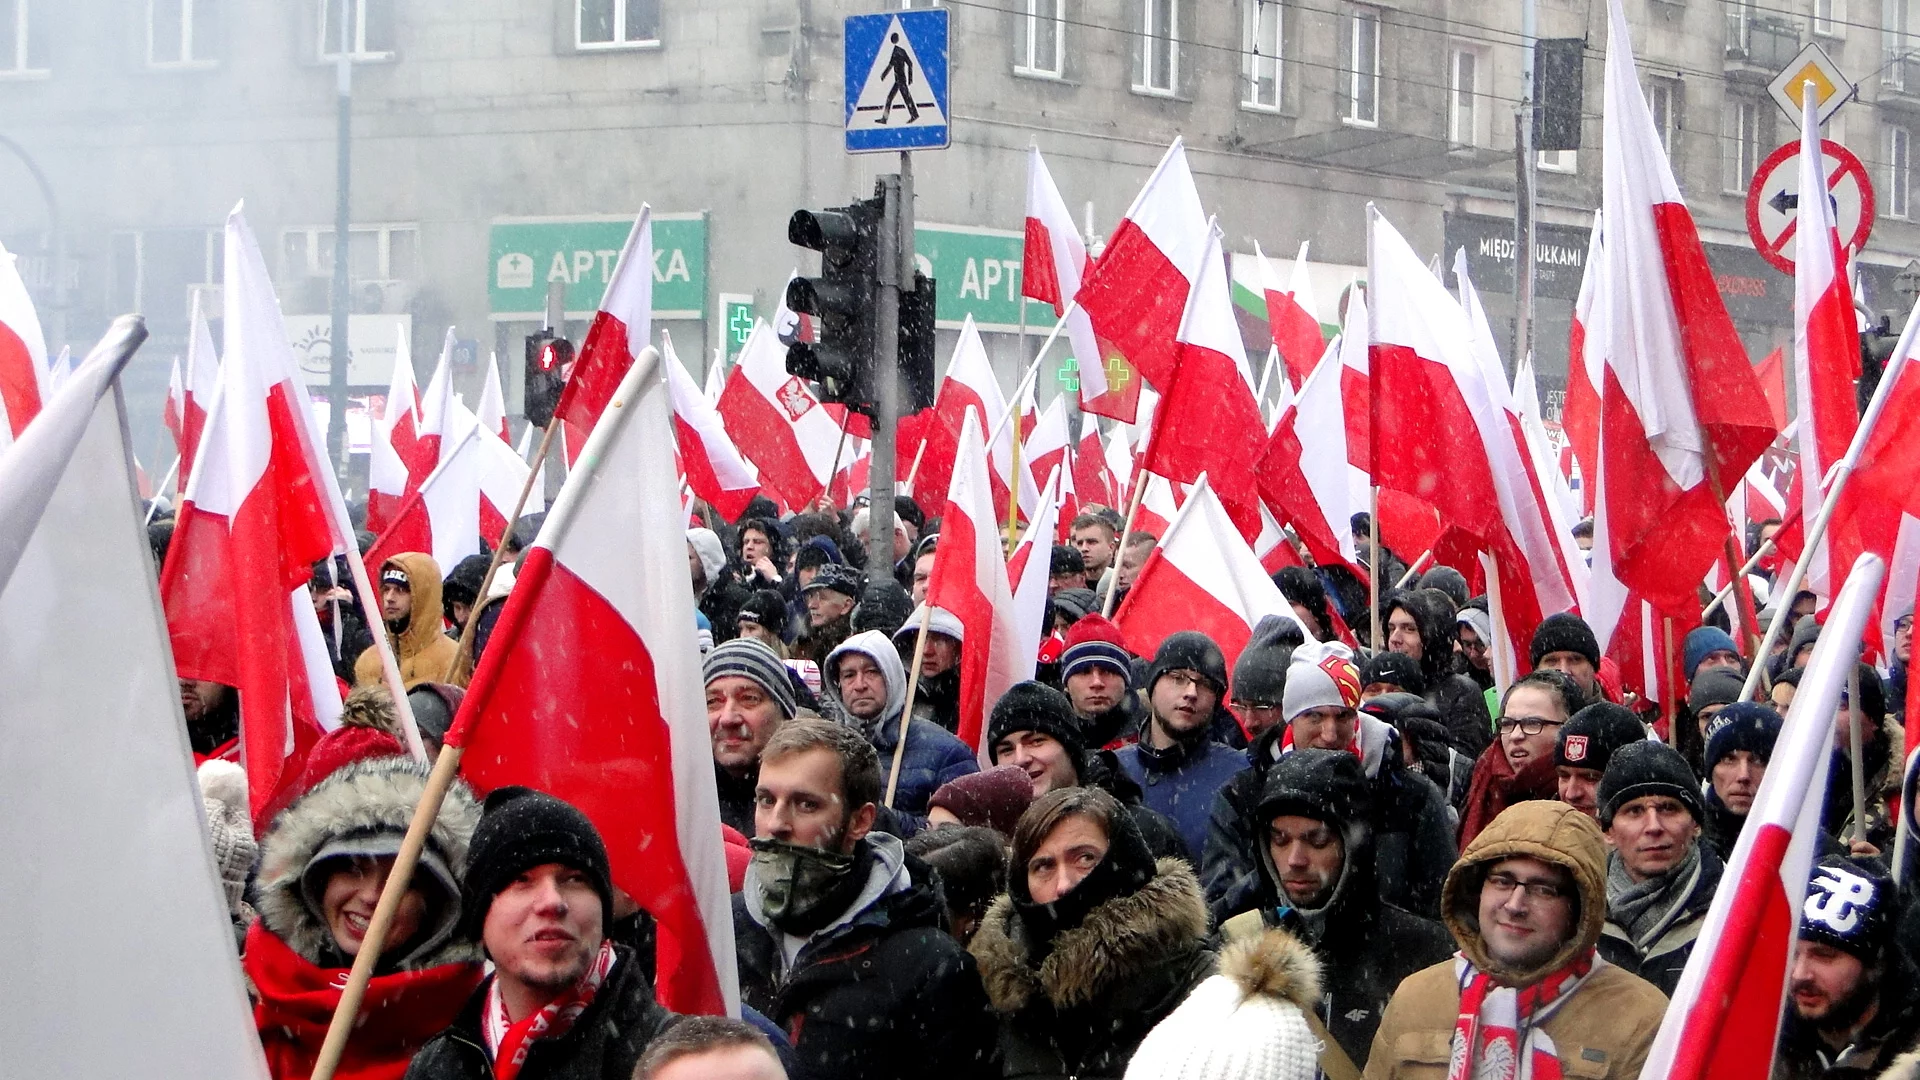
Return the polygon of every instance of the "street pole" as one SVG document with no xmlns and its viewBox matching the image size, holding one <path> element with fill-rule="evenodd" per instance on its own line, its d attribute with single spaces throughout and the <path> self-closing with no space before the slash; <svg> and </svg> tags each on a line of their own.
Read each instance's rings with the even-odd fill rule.
<svg viewBox="0 0 1920 1080">
<path fill-rule="evenodd" d="M 344 489 L 348 482 L 348 458 L 345 441 L 350 310 L 349 306 L 351 123 L 351 98 L 350 21 L 342 11 L 337 69 L 337 163 L 333 277 L 331 293 L 330 366 L 328 386 L 329 418 L 326 435 L 326 450 Z"/>
<path fill-rule="evenodd" d="M 898 345 L 900 292 L 913 280 L 912 225 L 912 177 L 910 153 L 902 151 L 900 173 L 879 178 L 884 200 L 876 272 L 877 284 L 873 374 L 876 398 L 870 466 L 868 577 L 871 582 L 891 576 L 893 566 L 894 494 L 897 449 L 896 440 L 900 398 Z"/>
<path fill-rule="evenodd" d="M 1522 101 L 1516 112 L 1516 207 L 1515 228 L 1514 337 L 1509 364 L 1516 366 L 1533 351 L 1533 320 L 1535 285 L 1535 217 L 1537 186 L 1533 132 L 1537 93 L 1535 77 L 1536 0 L 1522 0 Z"/>
</svg>

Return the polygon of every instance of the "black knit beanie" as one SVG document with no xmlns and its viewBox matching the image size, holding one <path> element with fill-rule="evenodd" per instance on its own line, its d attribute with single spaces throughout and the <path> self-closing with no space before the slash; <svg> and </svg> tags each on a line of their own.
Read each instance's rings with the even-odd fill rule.
<svg viewBox="0 0 1920 1080">
<path fill-rule="evenodd" d="M 1224 694 L 1227 687 L 1227 673 L 1224 655 L 1218 645 L 1208 636 L 1197 631 L 1181 631 L 1168 636 L 1160 645 L 1154 656 L 1143 684 L 1150 695 L 1154 684 L 1164 675 L 1173 670 L 1191 670 L 1207 678 L 1217 694 Z"/>
<path fill-rule="evenodd" d="M 1676 750 L 1665 744 L 1642 739 L 1615 751 L 1610 758 L 1599 785 L 1597 796 L 1600 826 L 1608 829 L 1618 809 L 1633 799 L 1648 796 L 1669 796 L 1681 802 L 1698 822 L 1705 822 L 1705 812 L 1699 784 L 1685 758 Z"/>
<path fill-rule="evenodd" d="M 991 761 L 997 763 L 999 742 L 1010 734 L 1025 731 L 1033 731 L 1049 736 L 1061 743 L 1077 770 L 1084 753 L 1084 745 L 1070 700 L 1060 691 L 1036 681 L 1026 681 L 1014 685 L 1004 693 L 991 710 L 987 733 L 987 748 Z"/>
<path fill-rule="evenodd" d="M 1559 613 L 1547 617 L 1536 630 L 1531 641 L 1530 652 L 1531 666 L 1537 669 L 1544 656 L 1555 652 L 1568 651 L 1582 655 L 1597 668 L 1600 662 L 1600 652 L 1597 639 L 1591 627 L 1580 616 L 1569 613 Z"/>
<path fill-rule="evenodd" d="M 1304 643 L 1304 637 L 1294 621 L 1269 614 L 1260 620 L 1251 638 L 1235 663 L 1232 674 L 1232 694 L 1236 701 L 1276 705 L 1282 702 L 1287 670 L 1294 649 Z"/>
<path fill-rule="evenodd" d="M 1605 772 L 1616 752 L 1628 745 L 1646 740 L 1646 727 L 1629 708 L 1609 702 L 1600 702 L 1581 709 L 1561 727 L 1556 743 L 1555 755 L 1556 765 Z"/>
<path fill-rule="evenodd" d="M 1800 938 L 1826 944 L 1850 954 L 1870 967 L 1878 963 L 1895 940 L 1896 894 L 1892 880 L 1878 861 L 1831 854 L 1821 857 L 1812 874 L 1800 922 Z"/>
<path fill-rule="evenodd" d="M 609 859 L 603 842 L 592 822 L 576 807 L 551 795 L 523 786 L 506 786 L 489 793 L 471 839 L 462 893 L 463 935 L 480 942 L 486 914 L 495 896 L 528 869 L 551 863 L 568 866 L 586 875 L 602 903 L 602 935 L 609 933 L 614 918 Z"/>
<path fill-rule="evenodd" d="M 1404 654 L 1388 651 L 1375 653 L 1366 660 L 1360 671 L 1361 682 L 1363 687 L 1377 683 L 1397 686 L 1404 692 L 1423 697 L 1427 689 L 1425 676 L 1420 662 Z"/>
<path fill-rule="evenodd" d="M 1754 702 L 1737 702 L 1726 707 L 1709 722 L 1706 734 L 1705 764 L 1709 770 L 1729 754 L 1742 750 L 1752 753 L 1763 763 L 1769 762 L 1783 724 L 1781 715 L 1770 706 Z"/>
</svg>

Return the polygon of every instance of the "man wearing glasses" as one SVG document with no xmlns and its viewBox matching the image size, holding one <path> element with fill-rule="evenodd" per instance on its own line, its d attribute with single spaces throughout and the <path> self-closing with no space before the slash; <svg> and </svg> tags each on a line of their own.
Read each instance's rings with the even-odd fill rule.
<svg viewBox="0 0 1920 1080">
<path fill-rule="evenodd" d="M 1366 1080 L 1441 1076 L 1574 1076 L 1600 1080 L 1630 1080 L 1638 1076 L 1667 1006 L 1666 997 L 1646 981 L 1604 960 L 1594 951 L 1606 917 L 1607 850 L 1599 827 L 1583 813 L 1558 801 L 1531 801 L 1503 810 L 1472 842 L 1450 872 L 1444 889 L 1443 920 L 1461 950 L 1454 957 L 1409 976 L 1392 995 L 1363 1072 Z"/>
<path fill-rule="evenodd" d="M 1215 739 L 1240 732 L 1237 724 L 1224 707 L 1227 678 L 1224 654 L 1213 640 L 1196 631 L 1181 631 L 1164 639 L 1148 671 L 1146 687 L 1149 713 L 1136 744 L 1124 747 L 1115 754 L 1121 771 L 1144 791 L 1144 805 L 1171 820 L 1191 853 L 1204 851 L 1209 814 L 1215 794 L 1249 763 L 1245 755 Z"/>
<path fill-rule="evenodd" d="M 1496 726 L 1497 738 L 1477 759 L 1461 816 L 1461 844 L 1466 846 L 1502 811 L 1525 800 L 1558 798 L 1555 749 L 1560 728 L 1586 703 L 1580 687 L 1567 673 L 1543 668 L 1518 679 L 1507 691 Z"/>
</svg>

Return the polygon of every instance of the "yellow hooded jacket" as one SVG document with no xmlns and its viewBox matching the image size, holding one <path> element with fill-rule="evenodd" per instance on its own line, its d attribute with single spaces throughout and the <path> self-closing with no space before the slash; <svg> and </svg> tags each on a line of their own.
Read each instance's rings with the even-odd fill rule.
<svg viewBox="0 0 1920 1080">
<path fill-rule="evenodd" d="M 457 643 L 443 632 L 442 580 L 438 566 L 430 555 L 417 552 L 404 552 L 387 559 L 380 568 L 396 567 L 408 575 L 412 598 L 412 613 L 405 631 L 388 636 L 396 655 L 403 684 L 409 688 L 421 682 L 446 682 L 458 650 Z M 355 686 L 361 687 L 382 685 L 383 677 L 377 645 L 363 651 L 354 664 Z M 380 612 L 372 612 L 370 621 L 381 627 Z M 377 575 L 373 584 L 379 586 Z"/>
</svg>

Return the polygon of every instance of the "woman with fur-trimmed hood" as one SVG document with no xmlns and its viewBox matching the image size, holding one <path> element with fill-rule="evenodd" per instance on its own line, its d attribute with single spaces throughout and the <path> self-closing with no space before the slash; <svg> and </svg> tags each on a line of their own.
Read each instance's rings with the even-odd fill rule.
<svg viewBox="0 0 1920 1080">
<path fill-rule="evenodd" d="M 1014 832 L 1008 891 L 992 905 L 971 945 L 991 1005 L 1000 1021 L 999 1046 L 1004 1077 L 1121 1077 L 1143 1038 L 1215 970 L 1215 955 L 1209 946 L 1206 904 L 1190 865 L 1179 859 L 1154 859 L 1132 817 L 1112 795 L 1095 788 L 1066 788 L 1043 795 L 1023 815 Z"/>
<path fill-rule="evenodd" d="M 256 905 L 259 916 L 247 935 L 243 964 L 253 988 L 255 1021 L 275 1080 L 309 1077 L 343 986 L 428 776 L 428 766 L 395 755 L 353 761 L 324 778 L 276 817 L 262 841 Z M 336 1076 L 358 1080 L 399 1080 L 417 1049 L 452 1022 L 484 974 L 478 948 L 456 936 L 468 844 L 480 811 L 465 784 L 456 780 L 448 793 L 395 919 Z"/>
</svg>

